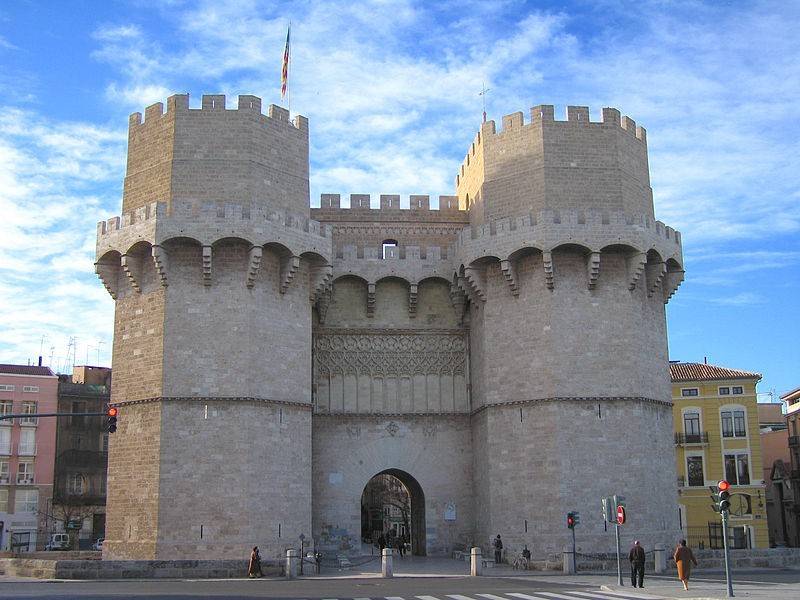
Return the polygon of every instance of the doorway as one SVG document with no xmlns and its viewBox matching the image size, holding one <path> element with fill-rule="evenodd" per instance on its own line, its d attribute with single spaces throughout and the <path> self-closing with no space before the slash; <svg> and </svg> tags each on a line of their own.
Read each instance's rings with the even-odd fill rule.
<svg viewBox="0 0 800 600">
<path fill-rule="evenodd" d="M 410 553 L 415 556 L 426 556 L 425 504 L 424 494 L 419 483 L 407 472 L 397 469 L 388 469 L 373 476 L 364 487 L 361 499 L 361 536 L 364 543 L 377 544 L 380 536 L 401 540 L 410 545 Z"/>
</svg>

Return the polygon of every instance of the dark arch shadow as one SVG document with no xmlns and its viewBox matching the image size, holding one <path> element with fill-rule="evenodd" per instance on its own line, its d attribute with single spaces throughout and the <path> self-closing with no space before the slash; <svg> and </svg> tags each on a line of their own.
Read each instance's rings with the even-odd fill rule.
<svg viewBox="0 0 800 600">
<path fill-rule="evenodd" d="M 389 475 L 396 478 L 405 488 L 409 495 L 410 505 L 410 531 L 411 554 L 415 556 L 427 556 L 426 541 L 425 499 L 422 487 L 416 479 L 408 473 L 399 469 L 387 469 L 372 476 L 365 485 L 362 495 L 374 478 L 383 475 Z"/>
</svg>

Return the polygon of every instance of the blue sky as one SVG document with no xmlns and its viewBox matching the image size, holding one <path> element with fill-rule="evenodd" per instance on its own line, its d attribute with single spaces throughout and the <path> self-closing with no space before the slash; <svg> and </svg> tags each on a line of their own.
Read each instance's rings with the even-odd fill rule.
<svg viewBox="0 0 800 600">
<path fill-rule="evenodd" d="M 796 115 L 800 90 L 800 4 L 781 2 L 602 1 L 580 2 L 444 1 L 436 2 L 277 2 L 200 0 L 20 2 L 0 3 L 0 362 L 27 362 L 43 351 L 45 362 L 60 370 L 66 361 L 69 337 L 76 337 L 76 362 L 109 364 L 114 304 L 92 272 L 96 222 L 119 213 L 125 165 L 127 115 L 178 91 L 191 93 L 191 106 L 199 106 L 201 93 L 254 93 L 268 102 L 279 102 L 279 70 L 288 19 L 293 21 L 292 110 L 311 118 L 312 203 L 320 192 L 452 194 L 454 175 L 480 122 L 482 82 L 488 87 L 487 110 L 491 119 L 538 104 L 554 104 L 561 119 L 568 104 L 588 105 L 595 120 L 604 106 L 615 106 L 647 128 L 656 216 L 683 233 L 687 279 L 667 307 L 672 359 L 709 362 L 764 373 L 759 390 L 780 393 L 800 385 L 798 293 L 800 289 L 800 125 Z"/>
</svg>

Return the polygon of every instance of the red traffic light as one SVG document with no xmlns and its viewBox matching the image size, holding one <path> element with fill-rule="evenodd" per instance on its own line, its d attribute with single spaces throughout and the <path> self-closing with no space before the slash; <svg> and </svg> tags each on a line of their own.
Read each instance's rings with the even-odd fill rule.
<svg viewBox="0 0 800 600">
<path fill-rule="evenodd" d="M 616 511 L 616 518 L 618 525 L 623 525 L 626 521 L 626 511 L 624 506 L 618 505 Z"/>
<path fill-rule="evenodd" d="M 717 486 L 719 491 L 721 492 L 728 491 L 730 487 L 731 484 L 726 480 L 719 480 Z"/>
<path fill-rule="evenodd" d="M 109 407 L 107 410 L 107 416 L 110 417 L 117 417 L 118 411 L 119 410 L 115 407 Z"/>
</svg>

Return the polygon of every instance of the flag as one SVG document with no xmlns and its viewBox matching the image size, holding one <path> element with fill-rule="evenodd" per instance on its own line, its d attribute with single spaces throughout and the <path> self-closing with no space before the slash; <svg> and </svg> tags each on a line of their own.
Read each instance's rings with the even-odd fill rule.
<svg viewBox="0 0 800 600">
<path fill-rule="evenodd" d="M 288 88 L 289 60 L 290 54 L 290 32 L 291 26 L 290 24 L 287 30 L 287 35 L 283 59 L 281 75 L 281 97 L 282 99 L 286 97 Z"/>
</svg>

